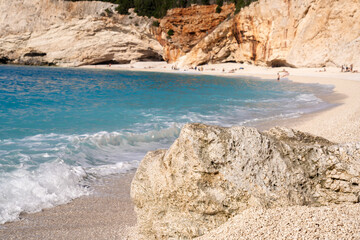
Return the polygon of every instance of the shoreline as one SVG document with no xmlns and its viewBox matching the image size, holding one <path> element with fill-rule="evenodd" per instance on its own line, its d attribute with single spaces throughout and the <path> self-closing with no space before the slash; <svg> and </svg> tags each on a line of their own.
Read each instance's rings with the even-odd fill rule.
<svg viewBox="0 0 360 240">
<path fill-rule="evenodd" d="M 89 195 L 80 197 L 73 200 L 67 204 L 57 206 L 34 213 L 27 213 L 21 214 L 21 220 L 0 225 L 0 239 L 26 239 L 30 240 L 47 239 L 72 239 L 76 240 L 83 239 L 123 239 L 134 231 L 132 228 L 136 223 L 136 216 L 134 211 L 134 207 L 130 199 L 130 184 L 136 171 L 132 171 L 122 174 L 117 174 L 103 177 L 92 182 L 93 193 Z"/>
<path fill-rule="evenodd" d="M 360 118 L 360 76 L 358 80 L 351 80 L 335 78 L 316 78 L 317 83 L 322 84 L 330 84 L 334 86 L 333 93 L 326 100 L 336 104 L 336 106 L 326 109 L 322 111 L 309 114 L 303 116 L 291 124 L 285 126 L 293 128 L 316 135 L 323 137 L 333 142 L 339 143 L 354 142 L 360 142 L 360 121 L 357 120 Z M 302 77 L 298 76 L 294 76 L 289 79 L 297 82 L 306 83 L 314 83 L 314 78 Z"/>
<path fill-rule="evenodd" d="M 244 76 L 265 79 L 274 79 L 276 82 L 277 73 L 283 69 L 290 73 L 287 79 L 296 83 L 330 85 L 334 87 L 331 96 L 321 96 L 322 100 L 337 105 L 327 109 L 307 114 L 304 114 L 297 118 L 271 121 L 269 124 L 265 123 L 267 129 L 277 124 L 281 126 L 293 128 L 326 138 L 331 141 L 340 143 L 360 141 L 360 121 L 356 121 L 360 118 L 360 73 L 340 72 L 340 68 L 326 68 L 326 72 L 322 72 L 324 68 L 292 68 L 286 67 L 274 68 L 235 63 L 214 64 L 203 66 L 204 71 L 196 71 L 192 69 L 172 70 L 173 65 L 163 62 L 137 62 L 133 64 L 113 65 L 90 65 L 78 67 L 85 69 L 113 70 L 151 72 L 155 72 L 181 74 L 199 74 L 226 77 L 240 77 Z M 234 69 L 238 69 L 232 73 L 228 73 Z"/>
<path fill-rule="evenodd" d="M 134 172 L 124 174 L 113 175 L 99 180 L 94 186 L 95 192 L 89 196 L 85 196 L 75 199 L 67 204 L 44 210 L 38 213 L 21 215 L 23 220 L 0 225 L 0 239 L 88 239 L 126 239 L 128 234 L 135 234 L 133 227 L 136 222 L 135 213 L 130 198 L 130 185 Z M 284 68 L 290 72 L 289 80 L 300 83 L 315 83 L 335 86 L 330 96 L 324 96 L 325 100 L 338 105 L 318 112 L 303 115 L 297 118 L 269 122 L 267 128 L 277 125 L 289 127 L 324 137 L 334 142 L 360 142 L 360 85 L 360 73 L 340 73 L 338 69 L 330 69 L 326 72 L 315 72 L 320 69 L 300 69 Z M 276 82 L 276 73 L 283 68 L 268 68 L 249 65 L 232 63 L 211 65 L 205 66 L 204 72 L 171 70 L 171 64 L 162 65 L 155 62 L 135 63 L 135 67 L 131 69 L 131 64 L 116 66 L 86 66 L 75 69 L 123 70 L 136 71 L 163 72 L 179 74 L 195 74 L 214 75 L 226 77 L 232 77 L 249 76 L 257 78 L 274 79 Z M 245 70 L 238 70 L 234 73 L 223 73 L 222 68 L 227 72 L 236 67 L 243 66 Z M 207 70 L 215 67 L 215 70 Z M 301 73 L 307 71 L 305 75 Z"/>
</svg>

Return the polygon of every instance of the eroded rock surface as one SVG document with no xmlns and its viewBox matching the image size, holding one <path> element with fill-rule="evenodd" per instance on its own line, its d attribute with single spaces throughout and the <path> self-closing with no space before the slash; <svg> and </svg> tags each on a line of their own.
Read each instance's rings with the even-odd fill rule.
<svg viewBox="0 0 360 240">
<path fill-rule="evenodd" d="M 360 181 L 360 143 L 337 145 L 319 137 L 286 128 L 274 128 L 266 132 L 260 132 L 253 128 L 243 127 L 225 128 L 200 124 L 189 124 L 184 126 L 179 137 L 168 150 L 159 150 L 148 153 L 142 161 L 132 182 L 131 195 L 136 207 L 139 229 L 146 239 L 190 238 L 202 235 L 207 231 L 215 228 L 225 222 L 231 217 L 251 207 L 259 207 L 270 208 L 296 205 L 319 206 L 334 203 L 359 203 Z"/>
<path fill-rule="evenodd" d="M 164 59 L 171 63 L 187 53 L 205 37 L 211 33 L 217 26 L 234 13 L 235 8 L 234 4 L 227 4 L 222 7 L 221 13 L 216 13 L 216 9 L 217 5 L 196 5 L 186 8 L 177 8 L 169 10 L 168 11 L 166 16 L 160 20 L 158 28 L 155 28 L 154 33 L 157 39 L 164 49 Z M 175 33 L 172 36 L 168 35 L 168 30 L 172 30 Z"/>
<path fill-rule="evenodd" d="M 205 37 L 182 58 L 177 57 L 179 66 L 196 65 L 207 63 L 233 61 L 254 63 L 259 65 L 278 66 L 313 67 L 351 65 L 360 67 L 360 60 L 358 56 L 360 52 L 360 8 L 360 1 L 356 0 L 345 1 L 323 0 L 271 0 L 260 0 L 243 9 L 226 24 L 218 25 L 219 30 L 215 31 Z"/>
<path fill-rule="evenodd" d="M 133 60 L 137 61 L 148 60 L 162 60 L 162 47 L 150 33 L 150 27 L 153 21 L 145 17 L 139 17 L 134 13 L 128 16 L 121 16 L 114 12 L 115 5 L 103 2 L 75 2 L 59 0 L 16 0 L 10 1 L 0 0 L 0 63 L 12 63 L 38 65 L 78 66 L 87 64 L 108 63 L 128 63 Z"/>
<path fill-rule="evenodd" d="M 164 59 L 179 66 L 195 66 L 209 63 L 232 62 L 247 62 L 259 65 L 276 66 L 315 67 L 348 65 L 353 64 L 356 69 L 360 67 L 360 10 L 360 0 L 271 0 L 260 0 L 243 9 L 234 16 L 234 4 L 223 5 L 221 13 L 216 13 L 217 5 L 201 6 L 196 5 L 183 9 L 171 9 L 163 19 L 159 20 L 159 27 L 152 26 L 155 19 L 138 17 L 133 13 L 129 16 L 121 16 L 115 13 L 115 5 L 109 3 L 92 1 L 76 2 L 57 0 L 0 0 L 0 63 L 41 64 L 52 64 L 64 66 L 75 66 L 100 63 L 128 63 L 132 61 L 154 60 L 158 61 Z M 173 30 L 175 35 L 169 36 L 168 30 Z"/>
</svg>

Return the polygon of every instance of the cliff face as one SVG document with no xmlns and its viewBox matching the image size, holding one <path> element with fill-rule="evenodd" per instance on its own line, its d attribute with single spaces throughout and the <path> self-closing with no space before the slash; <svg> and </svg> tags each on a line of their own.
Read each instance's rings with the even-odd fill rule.
<svg viewBox="0 0 360 240">
<path fill-rule="evenodd" d="M 251 207 L 272 208 L 296 205 L 317 206 L 338 203 L 358 203 L 360 195 L 360 143 L 337 145 L 319 137 L 286 128 L 274 128 L 266 132 L 260 132 L 253 128 L 241 127 L 225 128 L 200 124 L 189 124 L 184 126 L 179 137 L 168 150 L 159 150 L 148 153 L 141 162 L 132 183 L 131 193 L 138 219 L 138 226 L 145 239 L 191 239 L 219 226 L 232 217 Z"/>
<path fill-rule="evenodd" d="M 16 0 L 10 1 L 0 0 L 0 63 L 8 62 L 26 64 L 52 64 L 64 66 L 75 66 L 108 62 L 119 63 L 127 63 L 133 60 L 166 60 L 184 66 L 234 61 L 239 62 L 248 62 L 260 65 L 306 67 L 337 66 L 353 63 L 355 67 L 360 68 L 360 11 L 360 0 L 260 0 L 243 9 L 239 14 L 233 16 L 234 8 L 233 4 L 223 6 L 221 13 L 216 13 L 216 5 L 204 6 L 194 6 L 184 9 L 172 9 L 160 22 L 159 28 L 152 26 L 153 20 L 137 16 L 133 13 L 129 16 L 122 16 L 114 13 L 114 5 L 102 2 L 71 2 L 60 0 Z M 175 31 L 173 36 L 168 35 L 169 30 Z"/>
<path fill-rule="evenodd" d="M 360 53 L 360 1 L 356 0 L 342 0 L 338 1 L 328 0 L 308 0 L 266 1 L 263 0 L 242 11 L 235 19 L 235 32 L 238 37 L 240 44 L 238 59 L 251 59 L 256 62 L 269 63 L 279 61 L 285 61 L 290 65 L 311 67 L 309 66 L 335 65 L 339 66 L 345 63 L 360 65 L 360 61 L 358 57 Z"/>
<path fill-rule="evenodd" d="M 75 66 L 110 62 L 127 63 L 133 60 L 161 60 L 162 47 L 150 34 L 149 27 L 152 23 L 152 19 L 137 17 L 134 13 L 129 16 L 121 16 L 113 13 L 115 5 L 102 2 L 66 2 L 62 0 L 16 0 L 10 1 L 0 0 L 0 61 L 5 62 L 40 65 L 45 64 L 51 64 L 65 66 Z"/>
<path fill-rule="evenodd" d="M 276 66 L 316 67 L 325 66 L 339 66 L 343 64 L 353 64 L 358 67 L 360 66 L 360 22 L 360 1 L 356 0 L 345 1 L 323 0 L 259 0 L 244 9 L 232 19 L 218 26 L 212 33 L 205 37 L 184 56 L 176 59 L 180 65 L 197 65 L 205 63 L 233 61 L 240 62 L 249 62 L 261 65 Z"/>
<path fill-rule="evenodd" d="M 160 25 L 154 31 L 156 38 L 164 48 L 164 59 L 171 63 L 175 61 L 180 57 L 184 55 L 192 49 L 202 39 L 213 31 L 216 27 L 233 13 L 235 9 L 234 4 L 230 4 L 228 5 L 224 5 L 220 13 L 216 13 L 216 9 L 217 5 L 201 6 L 195 5 L 188 8 L 178 8 L 169 10 L 164 18 L 160 20 Z M 173 36 L 168 35 L 169 30 L 175 31 Z"/>
</svg>

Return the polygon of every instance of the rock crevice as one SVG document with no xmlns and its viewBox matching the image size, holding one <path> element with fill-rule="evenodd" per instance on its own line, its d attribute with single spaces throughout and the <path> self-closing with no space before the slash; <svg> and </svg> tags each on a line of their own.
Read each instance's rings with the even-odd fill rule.
<svg viewBox="0 0 360 240">
<path fill-rule="evenodd" d="M 274 128 L 266 132 L 260 132 L 253 128 L 241 127 L 224 128 L 199 124 L 188 124 L 183 128 L 179 137 L 168 150 L 160 150 L 148 153 L 142 161 L 132 182 L 131 195 L 136 207 L 140 232 L 149 239 L 181 238 L 186 239 L 202 235 L 209 230 L 217 227 L 235 215 L 251 207 L 273 208 L 296 205 L 317 206 L 342 203 L 359 203 L 360 183 L 360 144 L 352 144 L 338 145 L 316 136 L 285 128 Z"/>
<path fill-rule="evenodd" d="M 360 53 L 360 41 L 359 22 L 360 12 L 355 9 L 360 9 L 360 1 L 306 0 L 291 0 L 287 1 L 279 0 L 270 1 L 260 0 L 244 8 L 226 24 L 219 25 L 185 54 L 180 55 L 168 56 L 182 66 L 193 66 L 208 63 L 232 61 L 253 63 L 258 65 L 279 66 L 305 67 L 339 66 L 346 64 L 360 67 L 360 61 L 357 57 Z M 212 47 L 217 45 L 222 46 L 229 54 L 218 53 L 217 49 Z M 218 34 L 218 32 L 228 33 L 226 38 Z M 350 27 L 354 31 L 349 31 Z"/>
</svg>

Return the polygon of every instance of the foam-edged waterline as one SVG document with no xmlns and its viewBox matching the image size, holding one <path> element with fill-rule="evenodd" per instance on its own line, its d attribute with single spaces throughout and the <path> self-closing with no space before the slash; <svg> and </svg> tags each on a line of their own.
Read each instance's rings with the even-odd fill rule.
<svg viewBox="0 0 360 240">
<path fill-rule="evenodd" d="M 0 224 L 10 221 L 17 220 L 22 212 L 26 212 L 30 213 L 37 212 L 43 209 L 66 203 L 73 199 L 90 193 L 86 187 L 81 186 L 80 182 L 83 182 L 86 175 L 85 171 L 80 167 L 71 167 L 61 162 L 54 163 L 45 163 L 40 165 L 36 170 L 30 171 L 19 169 L 9 173 L 3 173 L 0 179 L 0 197 Z"/>
<path fill-rule="evenodd" d="M 36 135 L 20 139 L 12 139 L 2 140 L 1 143 L 13 150 L 2 151 L 1 157 L 2 167 L 0 177 L 0 224 L 11 221 L 18 220 L 22 212 L 32 213 L 68 202 L 78 197 L 91 194 L 91 186 L 93 182 L 103 177 L 115 174 L 126 173 L 135 169 L 147 151 L 167 146 L 174 140 L 181 129 L 175 126 L 170 128 L 147 132 L 143 134 L 112 132 L 101 132 L 93 134 L 73 135 L 68 136 L 59 134 Z M 16 164 L 13 159 L 17 159 Z"/>
<path fill-rule="evenodd" d="M 60 69 L 49 70 L 41 68 L 29 79 L 15 78 L 19 83 L 22 93 L 14 94 L 15 84 L 7 86 L 8 82 L 4 80 L 0 100 L 11 107 L 1 109 L 5 115 L 5 123 L 0 131 L 0 179 L 13 179 L 14 185 L 13 190 L 24 193 L 17 198 L 25 200 L 35 198 L 33 207 L 19 201 L 14 205 L 3 205 L 6 210 L 8 219 L 16 219 L 16 215 L 24 211 L 31 212 L 71 201 L 71 199 L 90 193 L 91 180 L 100 179 L 105 176 L 127 172 L 136 168 L 147 151 L 169 147 L 177 137 L 182 126 L 190 121 L 223 126 L 243 125 L 254 126 L 279 119 L 295 118 L 318 109 L 326 108 L 328 104 L 315 96 L 317 91 L 308 86 L 286 82 L 277 83 L 265 80 L 239 79 L 187 74 L 183 75 L 129 72 L 125 74 L 113 72 Z M 7 200 L 14 202 L 12 197 L 18 195 L 0 189 L 0 195 L 8 196 Z M 43 72 L 51 76 L 43 84 L 37 76 Z M 42 175 L 54 180 L 53 184 L 44 184 Z M 47 175 L 39 169 L 50 168 L 45 166 L 52 166 L 55 171 L 48 171 Z M 56 190 L 56 186 L 67 189 L 63 194 Z M 313 85 L 314 89 L 321 89 L 321 86 Z M 58 74 L 63 74 L 62 78 L 57 79 Z M 31 73 L 33 67 L 25 70 Z M 26 185 L 29 190 L 21 190 Z M 37 192 L 45 193 L 36 195 Z"/>
</svg>

